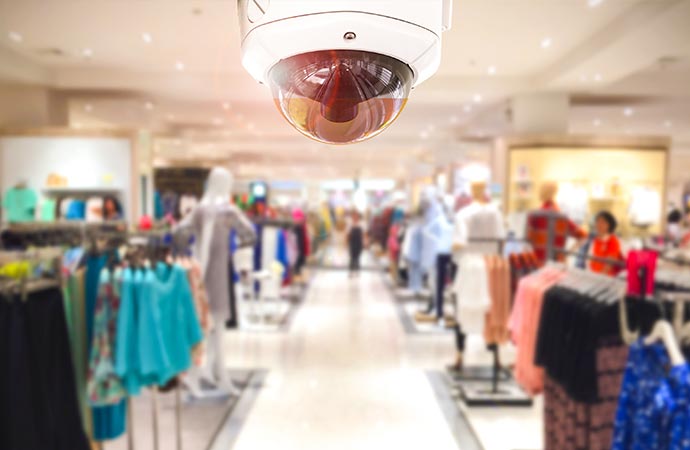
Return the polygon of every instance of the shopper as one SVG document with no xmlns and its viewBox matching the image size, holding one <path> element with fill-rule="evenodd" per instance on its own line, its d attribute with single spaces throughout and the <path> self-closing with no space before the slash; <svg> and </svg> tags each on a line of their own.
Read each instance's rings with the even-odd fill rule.
<svg viewBox="0 0 690 450">
<path fill-rule="evenodd" d="M 360 224 L 360 219 L 359 215 L 356 211 L 352 216 L 352 222 L 349 230 L 347 236 L 350 260 L 350 275 L 351 277 L 359 275 L 361 254 L 364 248 L 364 232 L 362 227 Z"/>
<path fill-rule="evenodd" d="M 594 224 L 596 235 L 592 242 L 591 251 L 593 256 L 599 258 L 605 258 L 610 260 L 622 262 L 624 260 L 619 239 L 614 234 L 617 227 L 617 221 L 610 211 L 601 211 L 596 215 Z M 595 260 L 590 261 L 590 269 L 594 272 L 614 276 L 620 272 L 621 266 L 611 263 Z"/>
<path fill-rule="evenodd" d="M 113 221 L 122 220 L 123 216 L 120 203 L 119 204 L 118 200 L 111 196 L 106 196 L 103 200 L 103 220 L 108 221 Z"/>
</svg>

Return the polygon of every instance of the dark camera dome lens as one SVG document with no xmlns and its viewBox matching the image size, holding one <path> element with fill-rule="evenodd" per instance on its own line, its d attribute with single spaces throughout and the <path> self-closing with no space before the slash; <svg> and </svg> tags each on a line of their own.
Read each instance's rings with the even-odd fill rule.
<svg viewBox="0 0 690 450">
<path fill-rule="evenodd" d="M 270 70 L 268 79 L 277 105 L 287 120 L 303 134 L 325 143 L 334 144 L 345 144 L 358 142 L 374 137 L 385 129 L 397 118 L 407 102 L 414 74 L 409 66 L 396 59 L 383 55 L 368 52 L 348 50 L 311 52 L 294 56 L 281 61 Z"/>
</svg>

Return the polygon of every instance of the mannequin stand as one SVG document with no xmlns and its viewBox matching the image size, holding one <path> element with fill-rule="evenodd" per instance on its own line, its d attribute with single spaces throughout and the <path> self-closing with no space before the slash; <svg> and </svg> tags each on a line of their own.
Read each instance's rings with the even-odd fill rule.
<svg viewBox="0 0 690 450">
<path fill-rule="evenodd" d="M 451 376 L 461 394 L 461 398 L 467 406 L 500 406 L 531 407 L 534 401 L 517 385 L 509 371 L 502 367 L 500 359 L 499 346 L 495 344 L 488 344 L 487 349 L 492 352 L 493 360 L 492 366 L 478 366 L 463 368 L 459 371 L 451 371 Z"/>
</svg>

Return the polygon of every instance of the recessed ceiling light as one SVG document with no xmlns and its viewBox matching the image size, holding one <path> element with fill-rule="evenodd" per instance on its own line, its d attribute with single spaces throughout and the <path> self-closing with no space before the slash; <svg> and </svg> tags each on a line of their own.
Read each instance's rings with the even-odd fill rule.
<svg viewBox="0 0 690 450">
<path fill-rule="evenodd" d="M 82 128 L 82 124 L 79 122 L 74 122 L 73 125 L 73 127 L 78 129 L 81 128 Z"/>
<path fill-rule="evenodd" d="M 87 112 L 91 112 L 93 110 L 93 106 L 90 104 L 88 103 L 84 105 L 84 110 Z"/>
<path fill-rule="evenodd" d="M 216 117 L 217 118 L 213 118 L 212 123 L 217 126 L 224 124 L 223 123 L 223 119 Z"/>
<path fill-rule="evenodd" d="M 667 119 L 664 123 L 664 126 L 667 128 L 671 128 L 673 125 L 672 121 L 668 120 Z"/>
<path fill-rule="evenodd" d="M 474 94 L 473 97 L 473 102 L 476 103 L 481 103 L 483 99 L 482 98 L 481 94 Z"/>
<path fill-rule="evenodd" d="M 465 104 L 463 108 L 464 112 L 468 113 L 472 111 L 472 105 L 468 104 Z"/>
<path fill-rule="evenodd" d="M 151 34 L 147 32 L 143 32 L 141 37 L 145 44 L 151 44 L 153 39 Z"/>
<path fill-rule="evenodd" d="M 250 130 L 254 130 L 255 128 L 255 127 L 254 123 L 249 123 L 247 126 L 248 129 Z"/>
<path fill-rule="evenodd" d="M 589 79 L 589 77 L 587 75 L 583 74 L 579 76 L 579 81 L 585 83 L 583 82 L 587 82 Z"/>
<path fill-rule="evenodd" d="M 93 55 L 93 50 L 89 48 L 84 48 L 82 51 L 82 55 L 87 58 L 91 58 Z"/>
<path fill-rule="evenodd" d="M 420 133 L 420 138 L 424 139 L 428 139 L 429 137 L 429 132 L 425 130 Z"/>
<path fill-rule="evenodd" d="M 588 0 L 587 2 L 589 7 L 594 8 L 599 6 L 605 1 L 603 0 Z"/>
<path fill-rule="evenodd" d="M 429 124 L 427 128 L 429 132 L 434 132 L 436 129 L 435 125 L 433 124 Z"/>
<path fill-rule="evenodd" d="M 152 110 L 154 107 L 153 103 L 149 101 L 148 101 L 144 103 L 144 105 L 145 109 L 150 110 Z"/>
<path fill-rule="evenodd" d="M 495 66 L 489 66 L 487 70 L 488 75 L 491 76 L 495 75 L 497 70 Z"/>
<path fill-rule="evenodd" d="M 225 110 L 229 110 L 231 107 L 230 103 L 228 102 L 223 102 L 222 104 L 222 108 Z"/>
<path fill-rule="evenodd" d="M 183 62 L 179 61 L 178 60 L 175 64 L 175 66 L 176 70 L 181 71 L 183 71 L 185 68 L 185 66 Z"/>
<path fill-rule="evenodd" d="M 167 119 L 173 121 L 171 120 L 175 120 L 175 118 L 176 118 L 174 114 L 169 113 L 168 115 L 167 113 Z"/>
<path fill-rule="evenodd" d="M 23 40 L 23 36 L 19 33 L 14 31 L 10 31 L 8 34 L 8 38 L 12 41 L 16 43 L 21 43 Z"/>
<path fill-rule="evenodd" d="M 634 109 L 630 107 L 626 107 L 623 111 L 623 113 L 626 117 L 630 117 L 634 115 Z"/>
<path fill-rule="evenodd" d="M 594 119 L 593 124 L 596 127 L 600 127 L 602 123 L 603 122 L 599 119 Z"/>
<path fill-rule="evenodd" d="M 601 82 L 603 79 L 602 75 L 598 73 L 594 75 L 594 81 L 597 82 Z"/>
<path fill-rule="evenodd" d="M 540 44 L 541 48 L 543 49 L 547 49 L 551 47 L 553 42 L 552 43 L 552 38 L 548 37 L 544 37 L 546 38 L 543 38 Z"/>
<path fill-rule="evenodd" d="M 450 123 L 452 124 L 456 124 L 460 121 L 459 120 L 458 116 L 454 115 L 450 117 Z"/>
</svg>

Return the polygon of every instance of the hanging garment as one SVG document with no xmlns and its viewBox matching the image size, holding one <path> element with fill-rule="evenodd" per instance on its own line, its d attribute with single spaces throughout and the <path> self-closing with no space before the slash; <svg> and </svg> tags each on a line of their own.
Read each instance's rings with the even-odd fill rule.
<svg viewBox="0 0 690 450">
<path fill-rule="evenodd" d="M 89 357 L 87 353 L 85 299 L 85 274 L 83 269 L 75 270 L 76 271 L 68 273 L 64 289 L 64 297 L 71 351 L 75 376 L 76 388 L 83 426 L 88 436 L 92 435 L 93 424 L 87 394 L 87 377 Z"/>
<path fill-rule="evenodd" d="M 616 406 L 624 371 L 628 350 L 618 339 L 600 341 L 596 351 L 597 367 L 597 380 L 598 390 L 601 400 L 593 403 L 578 402 L 568 395 L 561 385 L 547 375 L 545 380 L 544 399 L 544 450 L 611 450 L 613 439 Z"/>
<path fill-rule="evenodd" d="M 0 447 L 4 450 L 88 450 L 90 447 L 82 425 L 75 387 L 75 378 L 62 294 L 59 288 L 30 293 L 26 301 L 15 298 L 8 302 L 6 298 L 0 299 Z"/>
<path fill-rule="evenodd" d="M 486 255 L 486 264 L 488 273 L 489 291 L 491 302 L 489 310 L 487 313 L 484 328 L 484 336 L 486 344 L 503 344 L 509 341 L 508 323 L 511 309 L 511 295 L 510 291 L 511 287 L 510 269 L 508 261 L 497 255 Z"/>
<path fill-rule="evenodd" d="M 12 223 L 30 222 L 35 220 L 35 212 L 38 200 L 36 193 L 32 189 L 24 188 L 11 188 L 5 192 L 2 202 L 2 206 L 6 213 L 5 221 Z"/>
<path fill-rule="evenodd" d="M 457 298 L 457 322 L 462 324 L 465 332 L 482 334 L 485 316 L 491 304 L 486 260 L 482 254 L 464 253 L 458 263 L 458 272 L 455 278 L 454 287 Z"/>
<path fill-rule="evenodd" d="M 544 388 L 544 373 L 543 369 L 535 365 L 535 354 L 537 343 L 537 336 L 545 293 L 563 276 L 563 272 L 545 267 L 541 272 L 522 278 L 518 285 L 515 301 L 508 324 L 512 340 L 516 347 L 515 377 L 518 382 L 527 393 L 534 395 L 541 393 Z"/>
<path fill-rule="evenodd" d="M 106 265 L 107 255 L 91 255 L 86 261 L 85 286 L 85 306 L 87 341 L 87 354 L 91 355 L 91 345 L 93 341 L 95 312 L 100 280 L 100 275 L 103 269 Z M 126 401 L 123 400 L 115 405 L 92 407 L 93 431 L 93 440 L 100 441 L 114 439 L 122 435 L 125 430 L 126 406 Z"/>
<path fill-rule="evenodd" d="M 672 367 L 668 371 L 669 361 L 666 349 L 663 344 L 646 345 L 641 339 L 631 346 L 617 412 L 613 450 L 684 450 L 690 448 L 690 367 L 687 363 Z"/>
<path fill-rule="evenodd" d="M 136 270 L 128 268 L 122 271 L 121 303 L 118 319 L 118 330 L 115 348 L 115 368 L 129 394 L 135 396 L 140 394 L 142 388 L 156 384 L 169 373 L 170 364 L 164 347 L 161 329 L 159 325 L 160 319 L 151 287 L 150 275 L 144 284 L 145 275 L 150 273 L 141 269 Z"/>
<path fill-rule="evenodd" d="M 112 273 L 107 268 L 102 270 L 99 286 L 99 291 L 94 313 L 94 328 L 88 373 L 87 388 L 90 403 L 95 406 L 114 405 L 126 397 L 126 392 L 119 377 L 115 372 L 114 355 L 114 348 L 117 330 L 117 317 L 120 305 L 120 273 Z"/>
<path fill-rule="evenodd" d="M 155 269 L 154 284 L 151 289 L 156 301 L 160 319 L 161 333 L 170 364 L 171 375 L 160 384 L 165 384 L 171 378 L 189 369 L 192 365 L 192 354 L 194 349 L 203 339 L 203 334 L 200 327 L 193 301 L 193 297 L 185 270 L 178 265 L 168 265 L 159 261 Z"/>
</svg>

